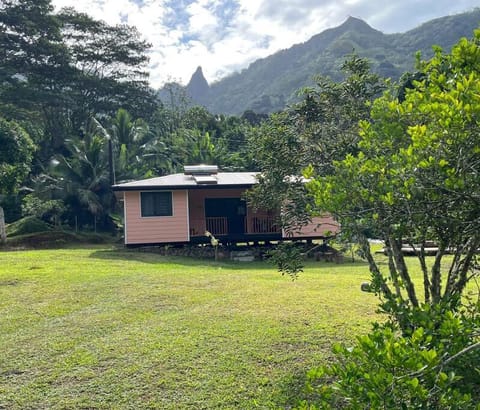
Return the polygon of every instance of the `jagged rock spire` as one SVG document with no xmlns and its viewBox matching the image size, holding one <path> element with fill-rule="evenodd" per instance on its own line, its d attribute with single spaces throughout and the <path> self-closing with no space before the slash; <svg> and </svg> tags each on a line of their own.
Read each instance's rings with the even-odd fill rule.
<svg viewBox="0 0 480 410">
<path fill-rule="evenodd" d="M 201 66 L 199 66 L 193 74 L 186 88 L 188 94 L 194 102 L 200 103 L 204 103 L 207 99 L 210 88 L 208 83 L 203 74 Z"/>
</svg>

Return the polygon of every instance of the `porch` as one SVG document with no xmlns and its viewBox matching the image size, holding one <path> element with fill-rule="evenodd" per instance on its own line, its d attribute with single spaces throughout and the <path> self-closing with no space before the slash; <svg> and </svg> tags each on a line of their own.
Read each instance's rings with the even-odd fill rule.
<svg viewBox="0 0 480 410">
<path fill-rule="evenodd" d="M 278 214 L 261 210 L 255 211 L 249 207 L 244 199 L 245 189 L 202 189 L 189 191 L 189 230 L 190 240 L 194 242 L 206 242 L 205 231 L 209 232 L 222 242 L 260 241 L 281 239 L 282 232 L 278 222 Z"/>
<path fill-rule="evenodd" d="M 205 231 L 211 232 L 216 237 L 220 239 L 225 239 L 230 238 L 235 240 L 242 239 L 248 240 L 279 239 L 282 235 L 282 231 L 278 223 L 277 218 L 270 216 L 256 216 L 246 215 L 243 219 L 243 223 L 239 224 L 238 219 L 233 220 L 227 216 L 213 217 L 206 217 L 202 219 L 194 219 L 190 221 L 190 234 L 191 238 L 200 237 L 205 237 Z"/>
</svg>

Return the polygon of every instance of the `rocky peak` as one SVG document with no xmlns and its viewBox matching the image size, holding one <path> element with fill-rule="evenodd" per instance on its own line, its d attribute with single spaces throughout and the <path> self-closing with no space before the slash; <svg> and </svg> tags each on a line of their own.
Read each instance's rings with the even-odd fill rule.
<svg viewBox="0 0 480 410">
<path fill-rule="evenodd" d="M 210 88 L 208 83 L 205 78 L 203 74 L 202 68 L 199 66 L 193 74 L 186 88 L 188 94 L 194 102 L 200 103 L 204 103 L 207 99 Z"/>
</svg>

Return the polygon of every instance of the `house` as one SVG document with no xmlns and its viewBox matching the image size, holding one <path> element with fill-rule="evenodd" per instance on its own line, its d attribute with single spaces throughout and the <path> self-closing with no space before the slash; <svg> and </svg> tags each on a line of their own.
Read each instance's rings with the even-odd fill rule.
<svg viewBox="0 0 480 410">
<path fill-rule="evenodd" d="M 288 236 L 277 224 L 278 214 L 261 210 L 255 211 L 248 206 L 244 198 L 245 191 L 257 183 L 256 172 L 219 172 L 216 166 L 201 165 L 197 166 L 185 166 L 184 172 L 170 175 L 114 185 L 113 189 L 124 204 L 125 244 L 131 246 L 180 243 L 200 243 L 209 242 L 204 232 L 209 231 L 222 243 L 270 241 L 286 239 L 316 239 L 330 236 L 338 231 L 338 226 L 331 217 L 313 218 L 312 223 L 304 227 L 292 236 Z"/>
</svg>

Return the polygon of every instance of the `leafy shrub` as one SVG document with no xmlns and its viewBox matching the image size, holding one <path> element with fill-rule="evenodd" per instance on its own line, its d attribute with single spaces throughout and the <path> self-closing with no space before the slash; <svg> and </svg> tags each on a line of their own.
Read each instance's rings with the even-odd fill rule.
<svg viewBox="0 0 480 410">
<path fill-rule="evenodd" d="M 33 216 L 29 216 L 18 220 L 8 225 L 6 229 L 7 233 L 7 236 L 11 237 L 33 233 L 42 232 L 47 231 L 51 229 L 50 225 L 41 220 Z"/>
<path fill-rule="evenodd" d="M 310 370 L 307 375 L 307 389 L 308 399 L 300 403 L 297 409 L 321 409 L 336 408 L 361 409 L 475 409 L 480 397 L 478 389 L 480 378 L 480 360 L 478 336 L 479 323 L 478 315 L 471 315 L 469 311 L 454 313 L 450 311 L 442 312 L 442 321 L 437 320 L 439 312 L 424 312 L 419 321 L 426 323 L 427 327 L 417 327 L 409 334 L 402 334 L 399 327 L 390 322 L 381 326 L 376 324 L 370 334 L 357 338 L 356 345 L 352 348 L 338 345 L 333 349 L 337 359 L 335 363 Z M 429 314 L 437 319 L 431 321 L 425 320 Z M 437 323 L 433 328 L 429 323 Z"/>
<path fill-rule="evenodd" d="M 59 219 L 61 215 L 65 212 L 66 208 L 61 200 L 43 200 L 38 198 L 31 194 L 23 198 L 22 210 L 25 215 L 30 215 L 55 224 L 58 225 Z"/>
</svg>

